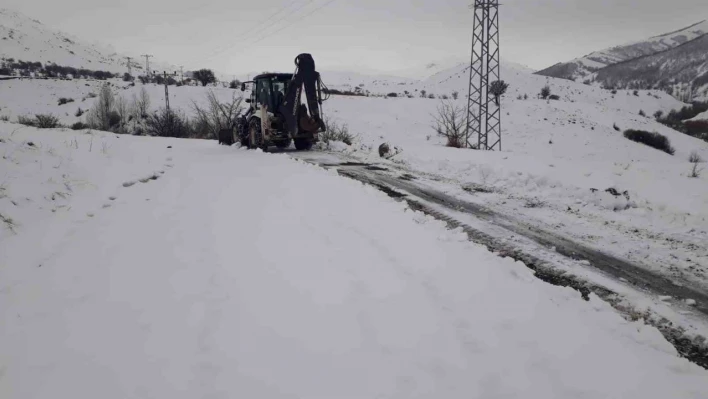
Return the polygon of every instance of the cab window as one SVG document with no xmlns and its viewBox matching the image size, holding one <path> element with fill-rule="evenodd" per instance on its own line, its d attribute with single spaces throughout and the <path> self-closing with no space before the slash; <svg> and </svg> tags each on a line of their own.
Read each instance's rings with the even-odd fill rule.
<svg viewBox="0 0 708 399">
<path fill-rule="evenodd" d="M 261 103 L 268 104 L 268 108 L 271 108 L 270 101 L 270 91 L 268 85 L 269 81 L 266 79 L 261 79 L 256 81 L 255 93 L 255 97 L 256 109 L 261 109 Z"/>
</svg>

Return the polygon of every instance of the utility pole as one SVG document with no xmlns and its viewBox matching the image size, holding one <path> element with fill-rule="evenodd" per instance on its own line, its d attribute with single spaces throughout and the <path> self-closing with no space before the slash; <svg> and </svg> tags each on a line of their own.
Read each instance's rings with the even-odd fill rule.
<svg viewBox="0 0 708 399">
<path fill-rule="evenodd" d="M 474 16 L 469 88 L 466 142 L 468 148 L 473 147 L 473 141 L 479 150 L 501 150 L 501 106 L 496 106 L 495 97 L 490 91 L 490 84 L 500 79 L 500 53 L 498 0 L 474 0 Z"/>
<path fill-rule="evenodd" d="M 168 77 L 166 71 L 164 71 L 164 76 L 165 94 L 166 108 L 169 113 L 170 106 L 169 105 L 169 100 L 168 83 L 167 79 Z"/>
<path fill-rule="evenodd" d="M 180 83 L 184 84 L 183 73 L 183 66 L 180 66 Z"/>
<path fill-rule="evenodd" d="M 131 59 L 133 58 L 129 57 L 125 57 L 127 58 L 127 63 L 128 73 L 131 77 L 132 76 L 132 72 Z"/>
<path fill-rule="evenodd" d="M 146 60 L 146 72 L 147 76 L 149 76 L 151 75 L 149 63 L 149 58 L 153 57 L 152 55 L 144 54 L 146 55 L 142 55 Z"/>
</svg>

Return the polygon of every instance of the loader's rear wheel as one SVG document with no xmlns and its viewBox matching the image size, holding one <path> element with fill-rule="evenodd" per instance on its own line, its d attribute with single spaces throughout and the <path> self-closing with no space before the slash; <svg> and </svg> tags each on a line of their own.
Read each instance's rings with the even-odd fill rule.
<svg viewBox="0 0 708 399">
<path fill-rule="evenodd" d="M 303 151 L 307 151 L 312 149 L 313 143 L 311 139 L 296 139 L 294 140 L 295 148 L 298 150 Z"/>
<path fill-rule="evenodd" d="M 257 119 L 252 119 L 249 125 L 248 148 L 253 149 L 260 148 L 265 151 L 261 131 L 261 122 Z"/>
<path fill-rule="evenodd" d="M 291 140 L 286 140 L 282 141 L 276 141 L 275 144 L 279 149 L 285 149 L 289 147 L 291 143 Z"/>
</svg>

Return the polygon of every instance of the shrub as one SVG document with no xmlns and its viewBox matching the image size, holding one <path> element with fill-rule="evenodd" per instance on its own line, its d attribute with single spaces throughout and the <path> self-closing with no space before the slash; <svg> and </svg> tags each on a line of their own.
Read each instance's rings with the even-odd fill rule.
<svg viewBox="0 0 708 399">
<path fill-rule="evenodd" d="M 431 99 L 435 99 L 435 94 L 431 93 L 429 95 L 428 93 L 428 98 Z"/>
<path fill-rule="evenodd" d="M 195 138 L 211 138 L 216 139 L 220 130 L 235 127 L 242 112 L 241 106 L 243 99 L 238 92 L 233 92 L 231 101 L 226 103 L 221 103 L 212 90 L 207 91 L 207 107 L 203 108 L 193 101 L 193 108 L 196 115 L 196 120 L 192 123 L 193 133 Z"/>
<path fill-rule="evenodd" d="M 663 111 L 659 110 L 653 114 L 654 118 L 658 120 L 662 118 L 663 114 Z"/>
<path fill-rule="evenodd" d="M 447 147 L 462 148 L 465 144 L 466 124 L 464 118 L 467 113 L 465 109 L 450 102 L 442 100 L 437 109 L 437 115 L 433 115 L 434 121 L 434 129 L 438 134 L 447 138 Z"/>
<path fill-rule="evenodd" d="M 326 132 L 320 133 L 319 137 L 324 143 L 328 144 L 332 141 L 339 141 L 343 142 L 348 145 L 352 145 L 355 138 L 352 134 L 349 133 L 348 126 L 345 124 L 340 125 L 334 121 L 329 119 L 324 120 L 326 127 Z"/>
<path fill-rule="evenodd" d="M 650 132 L 630 129 L 625 131 L 624 135 L 627 139 L 644 144 L 651 147 L 665 152 L 671 155 L 675 153 L 674 148 L 670 145 L 670 141 L 667 137 L 656 132 Z"/>
<path fill-rule="evenodd" d="M 89 127 L 88 125 L 84 123 L 79 121 L 71 125 L 70 128 L 73 130 L 79 130 L 88 129 Z"/>
<path fill-rule="evenodd" d="M 138 77 L 138 80 L 144 85 L 148 83 L 150 83 L 150 81 L 149 77 L 141 75 L 141 76 Z"/>
<path fill-rule="evenodd" d="M 50 128 L 55 128 L 60 127 L 58 118 L 50 114 L 36 114 L 35 117 L 36 124 L 34 126 L 41 129 Z"/>
<path fill-rule="evenodd" d="M 80 108 L 78 108 L 75 114 L 76 117 L 79 117 L 83 115 L 84 113 L 84 111 Z"/>
<path fill-rule="evenodd" d="M 689 162 L 692 163 L 699 163 L 703 162 L 703 160 L 701 156 L 699 155 L 697 151 L 692 151 L 689 157 Z"/>
<path fill-rule="evenodd" d="M 457 100 L 459 96 L 459 92 L 457 91 L 453 91 L 451 94 L 451 95 L 454 100 Z"/>
<path fill-rule="evenodd" d="M 389 94 L 388 92 L 387 97 L 398 97 L 398 94 L 394 92 L 390 93 Z"/>
<path fill-rule="evenodd" d="M 421 98 L 425 98 L 427 97 L 427 93 L 426 90 L 421 90 L 420 92 Z"/>
<path fill-rule="evenodd" d="M 7 122 L 9 122 L 9 116 L 5 115 L 1 116 L 0 117 L 0 121 Z"/>
<path fill-rule="evenodd" d="M 692 167 L 692 169 L 689 176 L 692 178 L 699 178 L 701 173 L 703 169 L 698 167 L 698 163 L 694 163 Z"/>
<path fill-rule="evenodd" d="M 621 130 L 617 125 L 616 123 L 614 124 L 613 125 L 614 130 L 619 131 Z"/>
<path fill-rule="evenodd" d="M 449 98 L 447 95 L 443 95 L 442 94 L 441 99 L 446 100 L 450 99 Z"/>
<path fill-rule="evenodd" d="M 162 109 L 149 116 L 146 121 L 147 133 L 152 136 L 184 138 L 189 136 L 189 124 L 186 118 L 170 109 L 162 108 Z"/>
<path fill-rule="evenodd" d="M 167 85 L 176 85 L 177 83 L 177 82 L 172 76 L 168 76 L 167 79 Z"/>
<path fill-rule="evenodd" d="M 639 96 L 638 91 L 639 90 L 634 90 L 633 93 L 634 96 Z"/>
<path fill-rule="evenodd" d="M 240 88 L 241 83 L 237 80 L 232 80 L 229 85 L 229 88 L 232 89 L 236 89 Z"/>
<path fill-rule="evenodd" d="M 124 73 L 123 77 L 123 81 L 126 82 L 131 82 L 135 79 L 130 74 L 126 73 Z"/>
<path fill-rule="evenodd" d="M 524 94 L 523 98 L 524 100 L 528 100 L 529 97 L 528 94 Z"/>
<path fill-rule="evenodd" d="M 63 98 L 63 97 L 58 100 L 58 105 L 60 106 L 69 103 L 74 102 L 74 99 L 68 98 Z"/>
<path fill-rule="evenodd" d="M 27 116 L 18 116 L 17 121 L 17 123 L 28 126 L 35 126 L 36 122 L 35 118 L 34 118 Z"/>
<path fill-rule="evenodd" d="M 543 87 L 540 93 L 542 99 L 547 99 L 551 94 L 551 90 L 549 86 L 547 85 L 544 87 Z"/>
<path fill-rule="evenodd" d="M 615 89 L 614 88 L 611 92 L 611 94 L 616 95 L 617 94 L 617 90 Z"/>
<path fill-rule="evenodd" d="M 554 100 L 556 101 L 560 100 L 560 97 L 557 95 L 551 95 L 547 98 L 550 100 Z"/>
<path fill-rule="evenodd" d="M 642 110 L 640 110 L 639 113 L 640 116 L 645 117 L 646 117 L 646 113 Z"/>
</svg>

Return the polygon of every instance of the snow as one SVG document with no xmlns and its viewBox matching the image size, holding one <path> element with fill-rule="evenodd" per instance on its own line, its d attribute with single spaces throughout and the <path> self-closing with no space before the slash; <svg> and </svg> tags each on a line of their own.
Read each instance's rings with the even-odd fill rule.
<svg viewBox="0 0 708 399">
<path fill-rule="evenodd" d="M 707 111 L 700 114 L 689 120 L 697 121 L 700 120 L 708 120 L 708 111 Z"/>
<path fill-rule="evenodd" d="M 438 137 L 431 125 L 439 100 L 415 98 L 369 98 L 334 96 L 323 107 L 330 117 L 347 125 L 358 142 L 343 152 L 367 162 L 379 162 L 412 174 L 423 173 L 441 182 L 439 189 L 451 194 L 527 220 L 528 224 L 546 226 L 552 231 L 559 230 L 578 241 L 636 262 L 678 281 L 708 287 L 708 189 L 705 175 L 695 178 L 689 177 L 692 165 L 687 161 L 694 150 L 704 159 L 708 159 L 708 143 L 678 132 L 638 114 L 643 109 L 648 116 L 659 110 L 666 112 L 684 105 L 664 93 L 653 91 L 619 91 L 615 94 L 605 90 L 562 80 L 511 72 L 501 77 L 512 84 L 502 104 L 503 152 L 481 152 L 444 147 L 444 138 Z M 667 137 L 677 152 L 673 156 L 627 139 L 621 134 L 626 128 L 660 132 Z M 463 89 L 455 82 L 456 74 L 419 86 L 439 94 Z M 376 149 L 383 141 L 404 150 L 390 161 L 381 161 Z M 560 101 L 537 100 L 533 96 L 546 84 L 561 97 Z M 493 191 L 492 195 L 469 195 L 462 188 L 475 183 Z M 628 192 L 629 198 L 612 196 L 604 190 L 615 188 L 619 193 Z M 453 102 L 462 109 L 466 109 L 466 100 Z M 518 100 L 518 95 L 529 94 L 529 100 Z M 542 206 L 528 209 L 529 201 Z"/>
<path fill-rule="evenodd" d="M 584 397 L 701 398 L 708 389 L 708 373 L 680 357 L 655 328 L 622 319 L 611 307 L 594 296 L 586 303 L 575 291 L 544 284 L 520 263 L 496 257 L 460 234 L 369 187 L 289 157 L 220 146 L 211 141 L 144 138 L 109 134 L 36 129 L 0 122 L 4 198 L 0 198 L 0 212 L 17 220 L 16 233 L 0 236 L 0 397 L 321 397 L 480 397 Z M 46 196 L 70 181 L 70 195 L 54 202 Z M 142 179 L 147 182 L 124 187 L 122 183 Z M 98 143 L 105 143 L 106 151 L 97 151 Z"/>
</svg>

